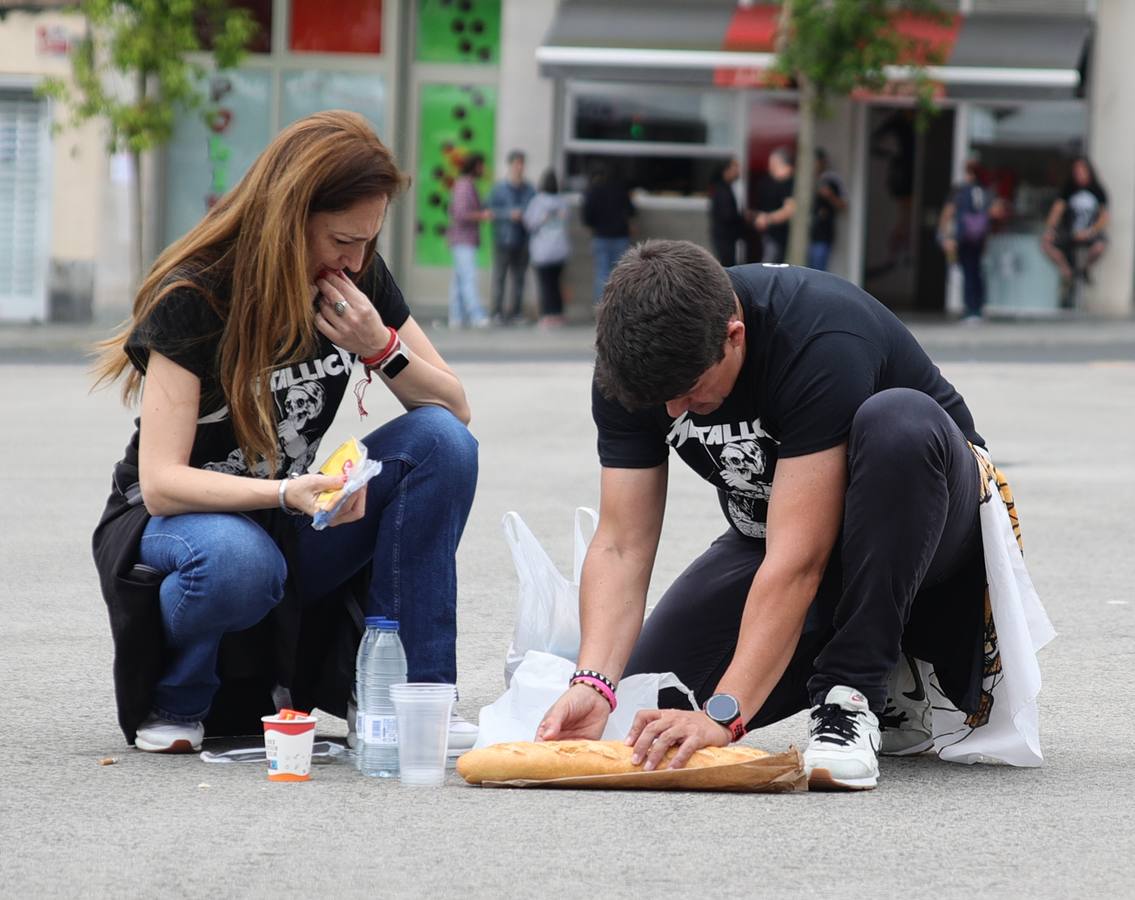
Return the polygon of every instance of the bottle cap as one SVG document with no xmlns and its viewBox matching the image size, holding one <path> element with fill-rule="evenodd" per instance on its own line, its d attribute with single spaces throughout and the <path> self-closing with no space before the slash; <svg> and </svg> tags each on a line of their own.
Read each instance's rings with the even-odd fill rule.
<svg viewBox="0 0 1135 900">
<path fill-rule="evenodd" d="M 364 619 L 366 628 L 376 628 L 381 627 L 382 623 L 388 621 L 385 617 L 375 616 L 369 616 Z"/>
<path fill-rule="evenodd" d="M 397 631 L 399 628 L 399 622 L 397 620 L 384 617 L 379 620 L 378 629 L 384 631 Z"/>
</svg>

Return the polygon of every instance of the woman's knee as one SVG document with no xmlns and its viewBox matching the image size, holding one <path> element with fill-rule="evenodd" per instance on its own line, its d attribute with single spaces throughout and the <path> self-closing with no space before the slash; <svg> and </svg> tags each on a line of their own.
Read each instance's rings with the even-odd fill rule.
<svg viewBox="0 0 1135 900">
<path fill-rule="evenodd" d="M 183 635 L 207 632 L 241 630 L 259 622 L 283 597 L 287 568 L 282 554 L 274 542 L 260 526 L 240 514 L 187 514 L 152 520 L 143 537 L 142 559 L 170 573 L 161 589 L 163 612 L 171 632 Z"/>
<path fill-rule="evenodd" d="M 368 435 L 364 442 L 377 453 L 391 451 L 391 444 L 402 444 L 397 449 L 415 466 L 431 461 L 443 465 L 447 471 L 475 477 L 477 471 L 478 443 L 466 426 L 447 409 L 434 406 L 424 406 L 409 411 L 398 419 Z M 392 426 L 400 430 L 402 436 L 391 441 L 385 431 Z"/>
</svg>

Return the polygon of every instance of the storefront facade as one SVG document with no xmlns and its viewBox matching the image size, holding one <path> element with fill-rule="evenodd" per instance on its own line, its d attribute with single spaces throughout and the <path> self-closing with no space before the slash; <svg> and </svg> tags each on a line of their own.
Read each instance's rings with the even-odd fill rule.
<svg viewBox="0 0 1135 900">
<path fill-rule="evenodd" d="M 195 115 L 184 115 L 163 157 L 158 180 L 162 245 L 185 233 L 221 194 L 236 182 L 275 133 L 297 119 L 321 109 L 342 108 L 364 114 L 413 179 L 410 192 L 393 207 L 379 246 L 420 316 L 443 317 L 451 260 L 445 237 L 450 189 L 464 158 L 478 152 L 486 158 L 486 176 L 479 187 L 484 200 L 510 146 L 530 149 L 535 166 L 547 161 L 547 102 L 541 109 L 536 135 L 544 134 L 543 146 L 526 146 L 533 130 L 507 121 L 501 110 L 524 105 L 516 84 L 536 82 L 533 62 L 513 73 L 514 60 L 530 55 L 546 28 L 555 3 L 530 5 L 489 0 L 360 0 L 337 3 L 334 17 L 325 15 L 322 0 L 241 0 L 262 25 L 262 38 L 239 69 L 209 78 L 205 86 L 214 110 L 207 124 Z M 480 256 L 483 296 L 487 298 L 491 248 L 486 225 Z M 536 94 L 550 94 L 550 86 L 537 85 Z"/>
<path fill-rule="evenodd" d="M 197 222 L 216 197 L 235 184 L 273 135 L 297 118 L 324 107 L 352 108 L 368 118 L 414 179 L 411 191 L 394 206 L 379 246 L 422 317 L 443 319 L 450 272 L 444 233 L 450 186 L 462 159 L 474 151 L 489 162 L 483 196 L 512 148 L 526 150 L 532 182 L 550 165 L 577 195 L 596 161 L 608 164 L 635 188 L 636 236 L 685 238 L 709 244 L 705 192 L 712 170 L 733 155 L 742 163 L 739 200 L 755 201 L 771 149 L 795 144 L 797 113 L 794 93 L 757 86 L 772 59 L 776 6 L 720 0 L 345 0 L 327 17 L 319 0 L 240 0 L 263 26 L 260 39 L 240 69 L 204 81 L 212 112 L 208 124 L 188 113 L 146 176 L 153 219 L 145 224 L 149 256 Z M 944 63 L 934 76 L 942 86 L 938 113 L 921 132 L 908 102 L 892 96 L 839 102 L 818 125 L 817 139 L 846 185 L 850 207 L 839 219 L 830 269 L 862 284 L 898 311 L 937 314 L 960 305 L 936 239 L 937 214 L 972 155 L 1010 212 L 990 240 L 986 260 L 991 308 L 1015 315 L 1057 313 L 1057 272 L 1040 254 L 1037 234 L 1074 154 L 1092 155 L 1111 199 L 1110 245 L 1084 298 L 1088 313 L 1131 315 L 1135 277 L 1135 61 L 1124 35 L 1135 33 L 1135 4 L 1122 0 L 954 0 Z M 24 192 L 0 188 L 0 226 L 30 245 L 0 265 L 0 318 L 73 318 L 118 316 L 129 303 L 127 175 L 104 154 L 94 125 L 80 135 L 47 133 L 48 106 L 25 107 L 42 72 L 66 72 L 65 29 L 78 33 L 80 18 L 18 13 L 6 18 L 0 36 L 6 62 L 1 67 L 0 136 L 19 133 L 21 173 L 36 163 L 34 180 L 0 166 Z M 589 319 L 592 276 L 588 232 L 576 221 L 567 278 L 571 318 Z M 483 298 L 488 302 L 488 228 L 481 258 Z M 2 299 L 8 281 L 23 291 L 23 300 Z M 33 154 L 28 135 L 44 136 Z"/>
<path fill-rule="evenodd" d="M 1077 155 L 1091 150 L 1091 40 L 1096 4 L 1082 0 L 967 0 L 941 4 L 953 14 L 950 22 L 935 27 L 943 60 L 931 72 L 939 87 L 938 113 L 920 129 L 911 102 L 895 97 L 859 98 L 838 104 L 818 126 L 818 140 L 847 186 L 850 206 L 839 223 L 831 270 L 860 283 L 895 310 L 935 314 L 960 307 L 959 292 L 936 240 L 938 216 L 969 158 L 976 158 L 1005 211 L 990 239 L 986 260 L 990 311 L 1016 315 L 1057 313 L 1060 294 L 1056 269 L 1041 254 L 1039 237 L 1046 215 Z M 588 165 L 603 159 L 634 187 L 641 218 L 639 236 L 680 236 L 706 241 L 706 189 L 713 168 L 733 155 L 743 164 L 737 199 L 748 206 L 756 202 L 772 148 L 794 148 L 798 109 L 794 93 L 761 88 L 761 73 L 771 65 L 778 6 L 720 2 L 630 2 L 607 4 L 592 0 L 563 0 L 546 40 L 537 52 L 543 74 L 555 80 L 562 117 L 554 151 L 570 185 L 582 189 Z M 1119 291 L 1130 308 L 1130 276 Z M 1115 305 L 1100 301 L 1098 312 L 1115 312 Z M 576 272 L 581 285 L 588 273 Z"/>
</svg>

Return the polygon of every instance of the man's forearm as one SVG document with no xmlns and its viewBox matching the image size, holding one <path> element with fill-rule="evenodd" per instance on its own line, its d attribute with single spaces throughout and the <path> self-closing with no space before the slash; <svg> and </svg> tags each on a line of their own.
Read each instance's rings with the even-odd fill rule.
<svg viewBox="0 0 1135 900">
<path fill-rule="evenodd" d="M 580 593 L 581 633 L 580 668 L 595 669 L 615 681 L 621 677 L 641 628 L 644 616 L 646 596 L 653 560 L 639 559 L 614 547 L 598 548 L 593 545 L 583 568 Z"/>
<path fill-rule="evenodd" d="M 787 668 L 801 636 L 807 612 L 815 596 L 822 577 L 822 572 L 796 572 L 778 571 L 762 565 L 758 570 L 750 590 L 743 615 L 737 645 L 731 663 L 716 688 L 717 692 L 729 693 L 738 699 L 744 719 L 748 721 L 759 711 Z"/>
</svg>

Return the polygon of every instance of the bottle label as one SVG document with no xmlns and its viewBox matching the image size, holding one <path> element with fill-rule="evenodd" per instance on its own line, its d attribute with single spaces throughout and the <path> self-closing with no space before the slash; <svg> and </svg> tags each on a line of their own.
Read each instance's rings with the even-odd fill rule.
<svg viewBox="0 0 1135 900">
<path fill-rule="evenodd" d="M 363 717 L 363 728 L 358 731 L 363 737 L 364 742 L 368 744 L 391 745 L 397 745 L 398 739 L 397 718 L 394 716 L 368 715 Z"/>
</svg>

